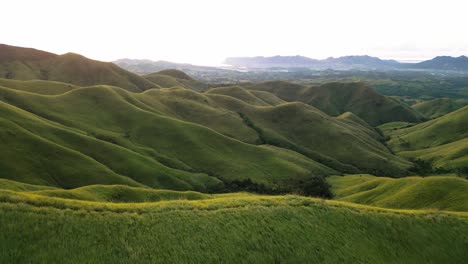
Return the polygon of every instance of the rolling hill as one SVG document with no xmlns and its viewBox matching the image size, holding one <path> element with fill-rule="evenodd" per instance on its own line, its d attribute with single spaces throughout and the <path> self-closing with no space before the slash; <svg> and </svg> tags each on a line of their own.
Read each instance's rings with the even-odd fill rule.
<svg viewBox="0 0 468 264">
<path fill-rule="evenodd" d="M 135 94 L 119 88 L 106 86 L 97 86 L 77 89 L 59 95 L 48 96 L 24 92 L 0 87 L 0 95 L 2 118 L 2 140 L 10 147 L 2 148 L 1 177 L 30 183 L 70 188 L 93 184 L 127 183 L 134 186 L 144 185 L 159 188 L 208 191 L 217 189 L 222 181 L 240 180 L 250 178 L 257 182 L 272 186 L 288 180 L 335 173 L 332 169 L 296 153 L 291 153 L 286 156 L 281 151 L 245 143 L 219 133 L 207 127 L 177 119 L 163 113 L 155 107 L 161 104 L 149 93 Z M 229 120 L 224 124 L 228 125 L 236 120 Z M 242 124 L 242 119 L 236 115 L 238 122 Z M 89 173 L 83 173 L 83 169 L 88 169 Z M 158 94 L 160 90 L 152 90 Z M 54 153 L 53 157 L 46 153 Z"/>
<path fill-rule="evenodd" d="M 11 147 L 2 151 L 2 177 L 23 182 L 67 188 L 74 188 L 91 184 L 123 184 L 180 190 L 214 191 L 222 188 L 224 182 L 248 179 L 271 188 L 277 188 L 289 180 L 293 182 L 313 176 L 330 175 L 339 172 L 369 173 L 400 176 L 405 174 L 411 163 L 393 155 L 381 144 L 382 138 L 372 128 L 364 126 L 362 120 L 330 117 L 317 109 L 301 103 L 287 103 L 267 92 L 248 91 L 240 87 L 234 88 L 261 102 L 265 106 L 251 105 L 248 97 L 243 101 L 231 96 L 213 93 L 217 88 L 204 93 L 182 88 L 152 89 L 142 93 L 132 93 L 116 87 L 104 86 L 74 87 L 70 90 L 59 94 L 49 95 L 27 92 L 0 86 L 3 141 Z M 9 84 L 20 88 L 21 80 Z M 81 168 L 87 168 L 89 173 L 80 173 Z M 53 81 L 50 85 L 64 85 Z M 55 153 L 53 160 L 47 153 Z M 268 147 L 264 143 L 277 147 Z"/>
<path fill-rule="evenodd" d="M 200 81 L 196 80 L 185 73 L 179 70 L 173 69 L 168 69 L 145 75 L 143 77 L 152 82 L 163 88 L 180 87 L 191 89 L 198 91 L 203 91 L 208 89 L 209 85 Z"/>
<path fill-rule="evenodd" d="M 389 134 L 390 138 L 388 145 L 401 156 L 424 159 L 432 163 L 437 167 L 449 169 L 454 169 L 467 167 L 468 149 L 467 141 L 468 135 L 468 106 L 465 107 L 435 119 L 416 125 L 404 128 L 392 130 Z"/>
<path fill-rule="evenodd" d="M 242 93 L 239 87 L 210 89 L 206 94 L 219 105 L 224 108 L 240 114 L 246 124 L 257 132 L 261 143 L 277 146 L 294 150 L 339 171 L 349 172 L 358 171 L 367 171 L 380 175 L 387 171 L 391 171 L 393 175 L 403 175 L 410 164 L 405 160 L 396 158 L 380 141 L 384 141 L 380 135 L 373 129 L 348 119 L 330 117 L 314 107 L 299 102 L 281 104 L 274 106 L 258 105 L 260 101 L 255 101 L 256 97 L 249 96 L 249 90 Z M 238 97 L 227 96 L 227 93 Z M 244 97 L 244 101 L 237 99 Z"/>
<path fill-rule="evenodd" d="M 58 55 L 34 49 L 17 47 L 0 44 L 0 78 L 24 80 L 49 80 L 63 82 L 81 86 L 85 86 L 102 84 L 118 86 L 133 91 L 143 91 L 157 86 L 146 79 L 135 74 L 123 69 L 112 63 L 96 61 L 74 53 L 70 53 Z"/>
<path fill-rule="evenodd" d="M 346 112 L 352 112 L 371 125 L 376 126 L 381 124 L 395 121 L 418 122 L 422 119 L 421 115 L 409 107 L 392 98 L 381 95 L 377 93 L 363 83 L 330 83 L 318 86 L 307 86 L 281 81 L 275 81 L 256 84 L 246 84 L 243 86 L 250 90 L 255 90 L 266 91 L 274 94 L 283 100 L 291 102 L 296 101 L 305 103 L 313 106 L 332 116 L 338 116 Z"/>
<path fill-rule="evenodd" d="M 337 176 L 329 177 L 328 180 L 332 186 L 332 190 L 337 200 L 388 208 L 409 209 L 427 209 L 453 211 L 468 211 L 468 180 L 451 176 L 413 177 L 408 177 L 397 179 L 367 175 L 351 175 L 347 176 Z"/>
<path fill-rule="evenodd" d="M 437 118 L 454 111 L 459 109 L 467 105 L 468 105 L 468 99 L 459 99 L 441 98 L 422 102 L 415 104 L 411 107 L 426 117 L 431 118 Z"/>
<path fill-rule="evenodd" d="M 451 176 L 390 178 L 361 175 L 333 176 L 351 173 L 366 173 L 396 177 L 407 176 L 419 162 L 404 158 L 421 158 L 443 168 L 462 168 L 468 163 L 468 105 L 434 120 L 418 124 L 423 118 L 417 111 L 394 99 L 380 95 L 362 83 L 331 83 L 318 86 L 309 86 L 287 82 L 244 83 L 214 88 L 176 69 L 165 70 L 143 76 L 134 75 L 113 64 L 90 60 L 76 54 L 61 55 L 2 45 L 0 49 L 0 78 L 0 100 L 0 263 L 251 263 L 464 263 L 468 257 L 468 180 Z M 348 57 L 346 63 L 356 63 L 363 58 Z M 337 200 L 330 200 L 329 183 Z"/>
<path fill-rule="evenodd" d="M 0 254 L 0 263 L 30 262 L 51 263 L 65 260 L 69 263 L 98 262 L 103 263 L 126 263 L 130 262 L 153 263 L 175 262 L 179 263 L 212 262 L 238 263 L 240 258 L 249 263 L 284 262 L 357 263 L 398 263 L 402 262 L 419 263 L 462 263 L 467 258 L 466 241 L 468 222 L 466 213 L 392 210 L 298 196 L 263 196 L 240 193 L 236 194 L 208 195 L 192 193 L 156 191 L 118 186 L 91 186 L 72 190 L 36 190 L 14 191 L 6 189 L 0 190 L 1 237 L 0 245 L 4 254 Z M 105 201 L 117 199 L 139 201 L 162 199 L 158 202 L 114 203 Z M 75 196 L 83 200 L 69 199 Z"/>
</svg>

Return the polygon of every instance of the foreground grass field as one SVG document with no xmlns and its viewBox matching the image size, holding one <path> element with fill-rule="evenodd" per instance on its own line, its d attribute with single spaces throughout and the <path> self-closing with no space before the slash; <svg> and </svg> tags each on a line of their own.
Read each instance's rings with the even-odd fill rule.
<svg viewBox="0 0 468 264">
<path fill-rule="evenodd" d="M 468 212 L 468 180 L 452 176 L 410 177 L 396 179 L 384 177 L 377 177 L 370 175 L 351 175 L 342 177 L 338 176 L 329 177 L 328 180 L 332 186 L 332 190 L 336 198 L 343 201 L 389 208 L 412 209 L 427 209 L 438 210 L 461 211 Z"/>
<path fill-rule="evenodd" d="M 244 194 L 229 194 L 205 196 L 193 201 L 183 200 L 137 203 L 103 203 L 48 197 L 32 192 L 18 192 L 3 189 L 0 193 L 0 263 L 61 263 L 65 260 L 69 263 L 322 263 L 463 263 L 468 257 L 468 213 L 459 213 L 420 211 L 404 211 L 381 209 L 340 202 L 294 196 L 263 196 Z"/>
</svg>

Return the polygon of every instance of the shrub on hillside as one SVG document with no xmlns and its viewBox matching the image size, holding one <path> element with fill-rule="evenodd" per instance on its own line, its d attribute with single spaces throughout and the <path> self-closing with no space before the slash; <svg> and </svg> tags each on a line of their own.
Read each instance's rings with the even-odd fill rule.
<svg viewBox="0 0 468 264">
<path fill-rule="evenodd" d="M 243 191 L 256 193 L 261 194 L 270 194 L 274 195 L 287 194 L 296 194 L 306 196 L 329 198 L 333 197 L 332 193 L 330 189 L 331 187 L 323 176 L 310 176 L 308 178 L 291 182 L 285 183 L 279 185 L 273 186 L 267 186 L 261 183 L 254 182 L 249 178 L 242 180 L 236 180 L 228 182 L 225 182 L 225 192 L 238 192 Z"/>
</svg>

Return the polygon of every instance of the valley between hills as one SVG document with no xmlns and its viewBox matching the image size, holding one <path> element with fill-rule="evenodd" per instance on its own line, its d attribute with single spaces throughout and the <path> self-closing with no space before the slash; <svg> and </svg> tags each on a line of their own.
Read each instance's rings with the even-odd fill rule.
<svg viewBox="0 0 468 264">
<path fill-rule="evenodd" d="M 388 94 L 388 78 L 364 78 L 365 73 L 345 72 L 350 76 L 331 77 L 326 73 L 318 79 L 312 77 L 283 80 L 268 77 L 271 73 L 256 73 L 266 77 L 259 81 L 241 79 L 228 82 L 209 82 L 173 68 L 140 75 L 124 69 L 113 63 L 97 61 L 72 53 L 59 55 L 29 48 L 0 45 L 0 263 L 56 263 L 66 259 L 68 263 L 420 263 L 464 263 L 468 257 L 468 102 L 463 89 L 445 91 L 451 97 L 437 96 L 432 85 L 421 86 L 417 93 Z M 458 75 L 450 79 L 445 82 L 460 83 Z M 416 82 L 406 79 L 397 85 Z"/>
</svg>

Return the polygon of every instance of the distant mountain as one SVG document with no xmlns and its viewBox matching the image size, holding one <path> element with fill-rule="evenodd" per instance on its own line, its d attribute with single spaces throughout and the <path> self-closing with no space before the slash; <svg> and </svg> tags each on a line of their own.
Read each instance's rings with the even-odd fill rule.
<svg viewBox="0 0 468 264">
<path fill-rule="evenodd" d="M 426 69 L 446 70 L 459 71 L 467 71 L 468 69 L 468 57 L 464 56 L 457 57 L 443 56 L 438 56 L 431 60 L 421 62 L 414 65 L 415 68 Z"/>
<path fill-rule="evenodd" d="M 260 56 L 258 57 L 233 57 L 225 59 L 225 64 L 232 65 L 232 66 L 250 68 L 304 68 L 313 67 L 320 64 L 319 60 L 309 58 L 302 56 L 284 56 L 264 57 Z"/>
<path fill-rule="evenodd" d="M 403 63 L 393 60 L 383 60 L 376 57 L 373 57 L 365 55 L 363 56 L 347 56 L 336 58 L 331 57 L 320 62 L 325 65 L 326 68 L 351 69 L 392 69 L 401 67 Z"/>
<path fill-rule="evenodd" d="M 233 57 L 225 59 L 225 63 L 236 67 L 255 68 L 303 68 L 326 69 L 339 69 L 343 70 L 354 69 L 394 69 L 402 66 L 402 63 L 392 60 L 385 60 L 365 55 L 363 56 L 347 56 L 336 58 L 331 57 L 323 60 L 317 60 L 302 56 L 285 56 L 263 57 Z"/>
<path fill-rule="evenodd" d="M 190 64 L 180 63 L 176 63 L 165 61 L 155 61 L 143 59 L 120 59 L 112 62 L 125 69 L 138 74 L 148 74 L 157 72 L 168 69 L 174 69 L 182 71 L 190 75 L 194 72 L 199 72 L 220 71 L 220 68 L 204 66 L 199 66 Z"/>
<path fill-rule="evenodd" d="M 444 56 L 440 56 L 430 60 L 417 63 L 402 63 L 395 60 L 383 60 L 379 58 L 366 55 L 360 56 L 347 56 L 335 58 L 331 57 L 323 60 L 318 60 L 309 58 L 302 56 L 285 56 L 263 57 L 233 57 L 225 59 L 225 64 L 240 68 L 258 69 L 279 68 L 307 68 L 317 70 L 331 69 L 336 70 L 396 70 L 400 69 L 405 70 L 415 70 L 419 69 L 428 70 L 459 71 L 468 71 L 468 57 L 464 56 L 456 57 Z"/>
<path fill-rule="evenodd" d="M 59 55 L 35 49 L 18 47 L 0 44 L 0 78 L 24 80 L 50 80 L 64 82 L 82 86 L 88 86 L 102 84 L 118 86 L 131 91 L 141 91 L 155 87 L 154 84 L 142 77 L 123 69 L 112 63 L 92 60 L 78 54 L 70 53 Z"/>
</svg>

